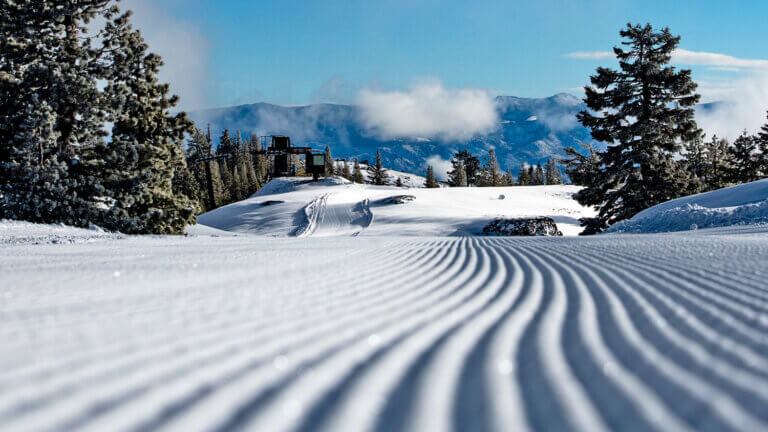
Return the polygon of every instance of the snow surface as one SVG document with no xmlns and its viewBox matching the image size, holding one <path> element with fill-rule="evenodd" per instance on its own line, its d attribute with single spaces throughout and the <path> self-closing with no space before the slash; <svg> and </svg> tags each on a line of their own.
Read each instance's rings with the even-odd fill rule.
<svg viewBox="0 0 768 432">
<path fill-rule="evenodd" d="M 642 211 L 629 220 L 620 222 L 612 226 L 607 232 L 641 233 L 681 231 L 707 228 L 754 224 L 768 224 L 768 179 L 763 180 L 690 196 L 666 202 Z"/>
<path fill-rule="evenodd" d="M 122 236 L 69 228 L 0 221 L 0 430 L 5 431 L 204 431 L 470 431 L 579 430 L 768 431 L 768 228 L 757 225 L 666 234 L 593 236 L 589 238 L 372 237 L 271 238 L 242 234 L 234 237 L 203 229 L 188 237 Z M 370 196 L 375 228 L 383 216 L 373 204 L 376 196 L 392 194 L 391 190 L 337 185 L 327 187 L 326 207 Z M 247 210 L 266 199 L 288 199 L 288 194 L 258 196 L 243 205 Z M 346 231 L 359 216 L 333 210 Z M 326 196 L 303 186 L 294 186 L 296 195 Z M 416 205 L 434 192 L 417 191 Z M 318 230 L 331 229 L 331 223 L 315 225 Z"/>
<path fill-rule="evenodd" d="M 483 227 L 497 217 L 552 217 L 565 235 L 575 236 L 582 231 L 578 218 L 594 216 L 593 210 L 579 205 L 572 197 L 580 188 L 568 185 L 483 188 L 403 188 L 354 184 L 339 177 L 333 177 L 314 183 L 306 179 L 286 178 L 273 180 L 251 198 L 214 210 L 199 217 L 198 222 L 222 230 L 276 237 L 299 236 L 450 236 L 474 235 L 482 231 Z M 403 204 L 388 204 L 386 199 L 398 195 L 412 195 L 416 200 Z"/>
</svg>

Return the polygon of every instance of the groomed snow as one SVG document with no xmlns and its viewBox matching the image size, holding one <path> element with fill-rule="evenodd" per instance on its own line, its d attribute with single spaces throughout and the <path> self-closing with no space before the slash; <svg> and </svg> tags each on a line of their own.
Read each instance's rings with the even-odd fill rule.
<svg viewBox="0 0 768 432">
<path fill-rule="evenodd" d="M 768 228 L 755 226 L 665 234 L 600 236 L 587 238 L 372 237 L 268 238 L 244 234 L 234 237 L 200 229 L 190 237 L 108 236 L 87 230 L 0 222 L 0 255 L 0 430 L 5 431 L 204 431 L 472 431 L 575 430 L 768 431 Z M 60 243 L 39 240 L 53 238 L 89 240 Z"/>
<path fill-rule="evenodd" d="M 756 224 L 768 224 L 768 179 L 758 181 L 686 197 L 666 202 L 642 211 L 629 220 L 617 223 L 610 228 L 608 232 L 641 233 L 666 232 L 692 230 L 706 228 Z"/>
<path fill-rule="evenodd" d="M 215 210 L 200 216 L 199 222 L 222 230 L 276 237 L 299 236 L 450 236 L 473 235 L 479 233 L 486 224 L 498 217 L 552 217 L 565 235 L 573 236 L 582 231 L 578 218 L 594 216 L 593 210 L 579 205 L 571 196 L 580 189 L 574 185 L 483 188 L 441 188 L 437 189 L 407 188 L 353 184 L 339 177 L 332 177 L 316 183 L 298 178 L 276 179 L 269 183 L 253 197 Z M 413 195 L 415 199 L 404 204 L 390 204 L 387 199 L 399 195 Z"/>
</svg>

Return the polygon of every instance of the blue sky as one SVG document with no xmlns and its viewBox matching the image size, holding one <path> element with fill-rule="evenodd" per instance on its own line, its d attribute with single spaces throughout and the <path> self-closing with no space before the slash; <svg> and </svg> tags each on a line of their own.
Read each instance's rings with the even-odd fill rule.
<svg viewBox="0 0 768 432">
<path fill-rule="evenodd" d="M 768 66 L 758 60 L 768 59 L 767 0 L 724 1 L 720 0 L 539 0 L 535 1 L 425 0 L 283 0 L 275 1 L 253 0 L 127 0 L 128 6 L 137 8 L 137 24 L 147 32 L 151 46 L 167 57 L 174 80 L 191 80 L 180 87 L 199 87 L 200 97 L 191 105 L 222 106 L 263 101 L 281 104 L 300 104 L 318 102 L 352 102 L 361 89 L 401 90 L 425 79 L 438 80 L 447 88 L 474 88 L 502 94 L 531 97 L 548 96 L 558 92 L 576 93 L 598 65 L 613 65 L 613 60 L 600 55 L 620 42 L 618 31 L 629 21 L 669 27 L 683 38 L 680 47 L 693 53 L 679 66 L 692 68 L 706 98 L 717 99 Z M 731 57 L 702 57 L 701 53 L 723 54 Z M 587 52 L 574 58 L 568 53 Z"/>
</svg>

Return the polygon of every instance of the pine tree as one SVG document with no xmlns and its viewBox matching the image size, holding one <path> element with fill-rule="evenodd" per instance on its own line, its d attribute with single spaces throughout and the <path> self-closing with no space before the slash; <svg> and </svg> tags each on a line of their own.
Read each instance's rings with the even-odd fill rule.
<svg viewBox="0 0 768 432">
<path fill-rule="evenodd" d="M 453 167 L 453 169 L 447 173 L 449 182 L 452 186 L 457 186 L 462 187 L 463 183 L 459 182 L 459 180 L 462 176 L 466 177 L 466 186 L 475 185 L 481 170 L 480 162 L 479 158 L 473 155 L 467 149 L 462 149 L 454 154 L 451 160 Z M 460 166 L 463 168 L 464 174 L 463 174 L 456 168 Z"/>
<path fill-rule="evenodd" d="M 375 164 L 373 165 L 369 165 L 367 169 L 368 173 L 369 183 L 376 185 L 385 185 L 389 184 L 389 176 L 387 172 L 383 167 L 382 162 L 382 158 L 381 154 L 379 150 L 377 150 Z"/>
<path fill-rule="evenodd" d="M 358 183 L 361 184 L 365 183 L 365 179 L 361 171 L 361 170 L 358 159 L 355 159 L 353 172 L 353 176 L 352 180 L 354 183 Z"/>
<path fill-rule="evenodd" d="M 768 122 L 762 126 L 758 134 L 758 151 L 757 162 L 759 169 L 759 174 L 761 178 L 768 177 Z M 768 113 L 767 116 L 768 119 Z"/>
<path fill-rule="evenodd" d="M 515 184 L 515 180 L 513 175 L 510 169 L 507 169 L 503 175 L 501 181 L 501 185 L 504 186 L 512 186 Z"/>
<path fill-rule="evenodd" d="M 104 93 L 110 101 L 119 101 L 120 105 L 113 105 L 109 119 L 113 125 L 110 144 L 97 146 L 95 153 L 103 164 L 94 169 L 103 180 L 107 195 L 112 202 L 102 218 L 104 227 L 130 233 L 183 234 L 186 225 L 194 223 L 196 207 L 190 198 L 173 192 L 173 180 L 177 173 L 187 169 L 181 144 L 186 134 L 192 132 L 192 124 L 184 113 L 170 114 L 179 99 L 175 96 L 169 96 L 169 86 L 158 82 L 158 74 L 162 61 L 158 55 L 150 53 L 141 33 L 130 25 L 128 12 L 108 23 L 105 28 L 105 47 L 112 52 L 112 61 Z"/>
<path fill-rule="evenodd" d="M 730 185 L 730 175 L 731 170 L 730 161 L 728 157 L 728 150 L 729 144 L 727 140 L 718 138 L 715 134 L 710 141 L 705 143 L 706 153 L 706 171 L 703 190 L 714 190 L 723 188 Z"/>
<path fill-rule="evenodd" d="M 428 165 L 426 175 L 426 180 L 424 186 L 427 188 L 439 188 L 439 184 L 435 177 L 434 168 L 430 165 Z"/>
<path fill-rule="evenodd" d="M 592 144 L 579 142 L 579 146 L 583 149 L 580 151 L 573 147 L 564 148 L 565 154 L 571 158 L 565 158 L 560 160 L 566 167 L 565 171 L 573 185 L 590 186 L 596 185 L 600 175 L 601 157 L 598 150 Z"/>
<path fill-rule="evenodd" d="M 706 149 L 702 136 L 695 139 L 684 144 L 683 162 L 685 170 L 691 174 L 692 178 L 697 184 L 697 192 L 700 192 L 706 183 L 707 168 Z"/>
<path fill-rule="evenodd" d="M 484 158 L 482 167 L 480 173 L 477 177 L 476 182 L 478 186 L 495 187 L 501 185 L 501 177 L 499 165 L 494 150 L 490 149 Z"/>
<path fill-rule="evenodd" d="M 347 161 L 343 161 L 342 164 L 342 168 L 341 175 L 346 179 L 351 181 L 353 180 L 352 173 L 348 164 Z"/>
<path fill-rule="evenodd" d="M 678 70 L 668 66 L 672 53 L 679 44 L 680 38 L 672 35 L 668 27 L 656 32 L 650 24 L 644 26 L 628 24 L 620 33 L 626 40 L 622 43 L 626 48 L 614 47 L 614 53 L 619 60 L 620 70 L 600 67 L 591 79 L 592 85 L 585 87 L 587 110 L 580 112 L 578 118 L 582 125 L 591 129 L 592 137 L 596 140 L 611 144 L 601 155 L 600 174 L 596 183 L 579 192 L 575 198 L 583 205 L 594 205 L 599 211 L 598 218 L 607 225 L 631 217 L 643 209 L 685 194 L 689 186 L 688 178 L 675 161 L 674 156 L 680 149 L 681 143 L 693 140 L 701 134 L 694 119 L 694 107 L 701 97 L 695 93 L 697 85 L 691 80 L 691 70 Z"/>
<path fill-rule="evenodd" d="M 562 178 L 562 174 L 554 158 L 550 157 L 547 161 L 545 167 L 545 180 L 547 185 L 559 185 L 563 183 Z"/>
<path fill-rule="evenodd" d="M 330 147 L 327 144 L 324 151 L 325 157 L 325 177 L 329 177 L 337 174 L 337 171 L 334 160 L 332 156 Z"/>
<path fill-rule="evenodd" d="M 544 185 L 545 183 L 544 172 L 542 167 L 539 163 L 535 167 L 531 166 L 529 170 L 530 178 L 530 185 Z"/>
<path fill-rule="evenodd" d="M 730 164 L 728 177 L 731 183 L 737 184 L 755 181 L 760 178 L 760 171 L 758 151 L 758 137 L 750 135 L 745 129 L 741 134 L 728 149 L 728 157 Z"/>
<path fill-rule="evenodd" d="M 467 175 L 465 167 L 463 162 L 461 159 L 453 158 L 451 162 L 453 169 L 447 173 L 448 179 L 448 184 L 454 187 L 467 187 Z"/>
<path fill-rule="evenodd" d="M 530 172 L 529 174 L 529 169 L 530 167 L 527 168 L 525 163 L 524 162 L 521 166 L 520 171 L 518 177 L 518 185 L 522 186 L 526 186 L 530 185 L 531 179 Z"/>
</svg>

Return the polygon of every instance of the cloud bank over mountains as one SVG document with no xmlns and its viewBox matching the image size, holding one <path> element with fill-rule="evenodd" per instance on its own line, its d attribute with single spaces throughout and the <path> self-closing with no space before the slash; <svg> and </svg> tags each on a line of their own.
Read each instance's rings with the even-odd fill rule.
<svg viewBox="0 0 768 432">
<path fill-rule="evenodd" d="M 357 100 L 362 122 L 371 133 L 379 138 L 388 139 L 403 137 L 437 138 L 445 140 L 465 141 L 477 135 L 482 135 L 492 132 L 498 127 L 499 116 L 494 98 L 485 91 L 474 89 L 447 89 L 439 81 L 414 85 L 405 91 L 383 91 L 364 89 L 359 92 Z"/>
</svg>

